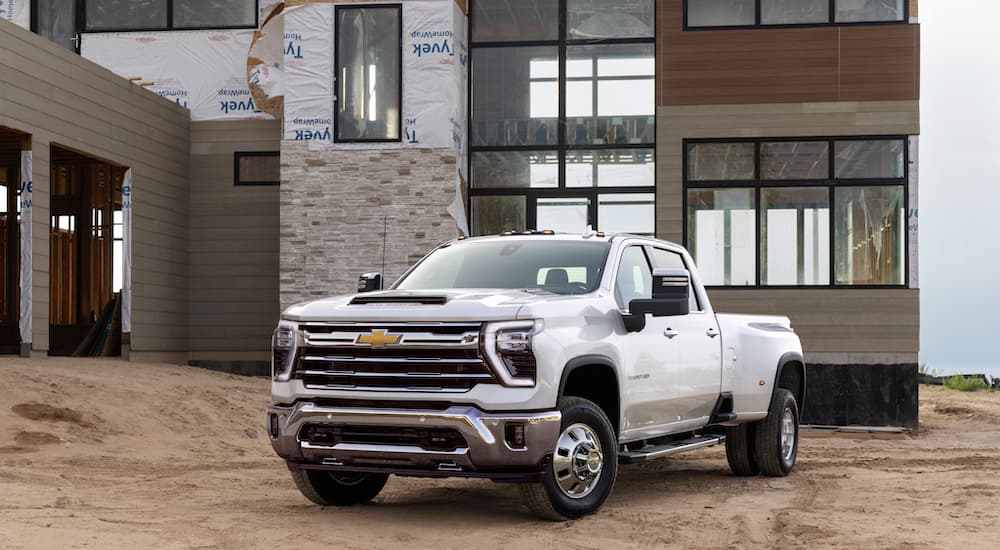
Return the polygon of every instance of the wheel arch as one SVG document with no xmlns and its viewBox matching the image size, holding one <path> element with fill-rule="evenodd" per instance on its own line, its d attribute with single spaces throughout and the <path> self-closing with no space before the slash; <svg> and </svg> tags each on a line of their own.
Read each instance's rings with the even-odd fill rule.
<svg viewBox="0 0 1000 550">
<path fill-rule="evenodd" d="M 779 358 L 774 385 L 772 389 L 772 398 L 775 391 L 780 388 L 791 391 L 796 400 L 800 416 L 805 404 L 805 395 L 806 379 L 805 364 L 802 354 L 798 352 L 787 352 Z"/>
<path fill-rule="evenodd" d="M 616 435 L 620 435 L 621 413 L 621 392 L 615 363 L 611 358 L 601 355 L 584 355 L 571 359 L 566 363 L 561 376 L 558 395 L 560 399 L 567 395 L 584 398 L 594 402 L 605 412 L 612 424 Z"/>
</svg>

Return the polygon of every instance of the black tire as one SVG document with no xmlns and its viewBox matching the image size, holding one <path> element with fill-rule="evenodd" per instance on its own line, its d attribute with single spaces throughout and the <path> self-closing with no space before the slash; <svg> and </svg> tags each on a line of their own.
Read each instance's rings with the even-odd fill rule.
<svg viewBox="0 0 1000 550">
<path fill-rule="evenodd" d="M 611 494 L 617 474 L 618 458 L 618 441 L 612 425 L 604 411 L 590 400 L 574 397 L 564 397 L 560 402 L 562 417 L 560 441 L 554 442 L 556 454 L 545 468 L 541 483 L 521 484 L 519 488 L 524 502 L 531 511 L 543 518 L 554 521 L 562 521 L 579 518 L 596 512 Z M 592 485 L 584 483 L 588 492 L 578 497 L 569 496 L 560 485 L 556 469 L 556 464 L 560 456 L 567 457 L 567 453 L 560 450 L 564 436 L 572 438 L 570 427 L 585 426 L 599 443 L 602 463 Z M 561 479 L 567 480 L 572 474 L 563 469 Z"/>
<path fill-rule="evenodd" d="M 726 454 L 728 463 L 733 474 L 737 476 L 755 476 L 761 474 L 754 455 L 754 424 L 750 423 L 726 428 Z"/>
<path fill-rule="evenodd" d="M 337 472 L 321 470 L 311 470 L 296 468 L 290 468 L 292 477 L 297 487 L 306 498 L 315 503 L 324 506 L 347 506 L 369 502 L 382 490 L 388 480 L 388 474 L 383 474 L 348 472 Z"/>
<path fill-rule="evenodd" d="M 788 475 L 794 469 L 799 441 L 799 415 L 796 401 L 791 392 L 785 389 L 777 388 L 772 397 L 767 417 L 755 424 L 753 442 L 755 460 L 763 475 L 779 477 Z M 792 427 L 790 447 L 782 447 L 783 428 L 786 418 L 790 421 Z"/>
</svg>

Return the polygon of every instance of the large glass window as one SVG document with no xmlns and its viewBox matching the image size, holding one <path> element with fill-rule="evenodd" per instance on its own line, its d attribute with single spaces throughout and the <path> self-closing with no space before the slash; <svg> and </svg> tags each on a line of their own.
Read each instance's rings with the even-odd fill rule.
<svg viewBox="0 0 1000 550">
<path fill-rule="evenodd" d="M 691 27 L 745 26 L 753 25 L 756 19 L 755 0 L 686 0 L 687 25 Z"/>
<path fill-rule="evenodd" d="M 835 0 L 836 8 L 836 22 L 860 22 L 903 21 L 905 14 L 904 0 Z"/>
<path fill-rule="evenodd" d="M 809 141 L 805 142 L 763 142 L 760 146 L 761 178 L 771 180 L 802 180 L 825 179 L 829 178 L 829 143 L 824 141 Z"/>
<path fill-rule="evenodd" d="M 690 141 L 685 144 L 686 164 L 686 242 L 707 285 L 715 286 L 900 286 L 905 284 L 906 263 L 905 190 L 906 138 L 872 138 L 842 139 L 715 141 Z M 760 175 L 753 175 L 753 166 L 759 166 Z"/>
<path fill-rule="evenodd" d="M 513 41 L 557 40 L 559 36 L 559 27 L 558 0 L 506 0 L 502 2 L 482 0 L 472 2 L 473 39 L 481 42 Z"/>
<path fill-rule="evenodd" d="M 836 177 L 844 179 L 861 179 L 902 178 L 904 169 L 904 140 L 858 140 L 837 142 L 835 151 L 836 161 Z"/>
<path fill-rule="evenodd" d="M 687 178 L 691 181 L 724 181 L 751 180 L 755 178 L 754 157 L 754 143 L 692 143 L 687 146 Z"/>
<path fill-rule="evenodd" d="M 761 285 L 829 285 L 830 242 L 829 191 L 826 187 L 782 188 L 765 188 L 761 190 Z"/>
<path fill-rule="evenodd" d="M 830 0 L 761 0 L 761 23 L 765 25 L 786 24 L 805 24 L 828 23 L 830 10 L 829 5 Z"/>
<path fill-rule="evenodd" d="M 521 48 L 505 47 L 472 49 L 472 146 L 490 146 L 497 147 L 539 145 L 556 145 L 558 141 L 559 97 L 559 48 L 546 46 Z"/>
<path fill-rule="evenodd" d="M 86 31 L 157 30 L 184 29 L 252 28 L 257 26 L 258 0 L 65 0 L 54 2 L 50 0 L 38 3 L 42 14 L 49 4 L 71 4 L 79 1 L 85 8 Z"/>
<path fill-rule="evenodd" d="M 400 141 L 401 132 L 401 7 L 397 5 L 372 7 L 337 7 L 336 12 L 336 62 L 337 104 L 336 141 L 363 141 L 367 142 Z"/>
<path fill-rule="evenodd" d="M 904 280 L 904 243 L 906 236 L 904 186 L 858 187 L 840 187 L 835 189 L 836 205 L 836 280 L 838 284 L 851 285 L 901 285 Z"/>
<path fill-rule="evenodd" d="M 568 11 L 567 18 L 567 30 L 569 39 L 641 38 L 652 38 L 656 35 L 654 31 L 655 15 L 653 2 L 641 0 L 637 1 L 609 2 L 602 0 L 567 0 Z"/>
<path fill-rule="evenodd" d="M 137 29 L 168 29 L 168 0 L 86 0 L 86 26 L 89 31 L 107 31 Z"/>
<path fill-rule="evenodd" d="M 653 0 L 585 0 L 545 1 L 473 2 L 471 28 L 472 41 L 470 158 L 472 229 L 478 235 L 513 229 L 551 229 L 567 232 L 582 232 L 588 225 L 607 232 L 655 233 L 655 5 Z M 479 198 L 500 197 L 523 208 L 522 227 L 503 225 L 514 219 L 486 213 Z"/>
<path fill-rule="evenodd" d="M 653 43 L 630 45 L 580 46 L 568 48 L 566 91 L 567 100 L 566 113 L 570 143 L 576 145 L 589 144 L 636 144 L 654 142 L 651 133 L 654 127 L 655 107 L 655 56 Z"/>
<path fill-rule="evenodd" d="M 756 214 L 754 189 L 689 189 L 687 196 L 687 213 L 688 247 L 696 262 L 703 282 L 710 286 L 754 286 L 756 279 L 755 234 Z"/>
<path fill-rule="evenodd" d="M 906 22 L 907 6 L 905 0 L 685 0 L 686 26 L 692 28 L 743 27 L 785 25 L 827 25 L 861 23 Z"/>
<path fill-rule="evenodd" d="M 173 28 L 209 28 L 232 27 L 248 27 L 255 26 L 257 19 L 257 0 L 172 0 L 173 18 Z"/>
</svg>

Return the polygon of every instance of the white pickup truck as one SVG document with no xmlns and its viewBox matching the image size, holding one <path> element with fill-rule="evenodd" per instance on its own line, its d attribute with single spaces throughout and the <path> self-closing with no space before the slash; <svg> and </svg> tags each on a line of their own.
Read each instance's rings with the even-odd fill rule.
<svg viewBox="0 0 1000 550">
<path fill-rule="evenodd" d="M 348 505 L 369 501 L 381 491 L 389 476 L 478 477 L 519 484 L 526 504 L 536 513 L 554 520 L 577 518 L 597 511 L 612 492 L 619 464 L 631 464 L 725 442 L 729 465 L 736 475 L 786 476 L 795 464 L 806 374 L 800 344 L 787 318 L 714 313 L 688 252 L 678 245 L 650 238 L 589 232 L 575 237 L 546 231 L 457 240 L 439 246 L 383 292 L 378 274 L 363 275 L 358 294 L 307 302 L 286 309 L 273 336 L 273 404 L 267 411 L 270 441 L 305 497 L 321 505 Z"/>
</svg>

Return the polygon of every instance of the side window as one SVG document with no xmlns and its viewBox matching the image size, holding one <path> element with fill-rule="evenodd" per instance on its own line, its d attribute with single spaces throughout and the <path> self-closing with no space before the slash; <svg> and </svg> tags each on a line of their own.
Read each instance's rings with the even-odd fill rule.
<svg viewBox="0 0 1000 550">
<path fill-rule="evenodd" d="M 623 254 L 616 278 L 615 291 L 619 304 L 623 309 L 627 309 L 630 302 L 634 299 L 644 298 L 649 299 L 652 295 L 652 270 L 641 246 L 629 246 Z"/>
<path fill-rule="evenodd" d="M 648 249 L 655 269 L 687 269 L 690 273 L 691 269 L 684 263 L 682 256 L 678 253 L 658 248 L 649 247 Z M 690 311 L 702 311 L 695 291 L 692 284 L 689 284 L 689 307 Z"/>
</svg>

